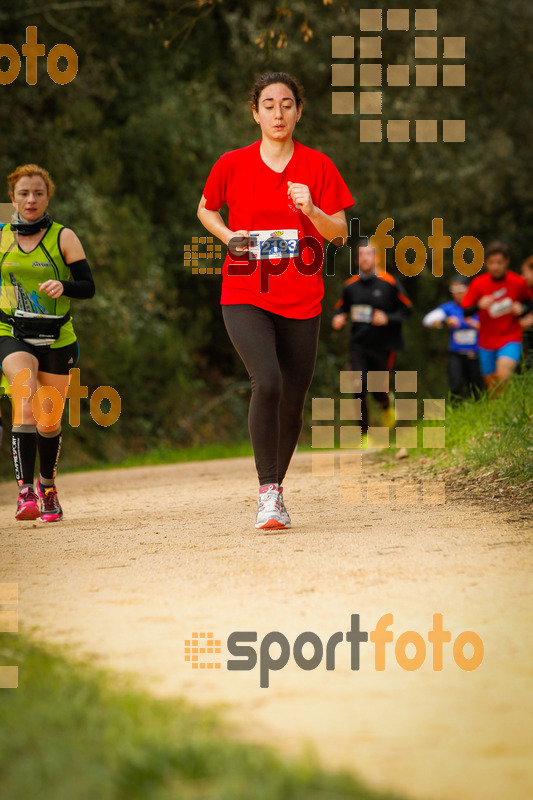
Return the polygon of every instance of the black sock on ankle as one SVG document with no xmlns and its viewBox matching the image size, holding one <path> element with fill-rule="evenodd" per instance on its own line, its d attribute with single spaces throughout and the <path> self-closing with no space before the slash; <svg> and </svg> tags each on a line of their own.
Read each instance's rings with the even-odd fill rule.
<svg viewBox="0 0 533 800">
<path fill-rule="evenodd" d="M 41 483 L 44 486 L 52 486 L 54 484 L 61 447 L 62 438 L 61 427 L 58 430 L 48 433 L 37 432 L 37 446 L 39 451 Z"/>
</svg>

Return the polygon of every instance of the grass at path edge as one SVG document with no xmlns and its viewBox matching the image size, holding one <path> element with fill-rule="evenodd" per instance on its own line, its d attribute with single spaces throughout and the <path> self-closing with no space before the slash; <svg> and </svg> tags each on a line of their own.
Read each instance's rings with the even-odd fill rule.
<svg viewBox="0 0 533 800">
<path fill-rule="evenodd" d="M 368 789 L 346 772 L 328 772 L 320 768 L 311 757 L 286 760 L 268 748 L 238 741 L 212 711 L 195 708 L 180 700 L 157 700 L 135 688 L 122 676 L 106 672 L 66 655 L 64 649 L 36 643 L 24 635 L 0 634 L 0 663 L 19 666 L 19 688 L 0 690 L 0 794 L 4 800 L 95 800 L 291 800 L 400 800 L 399 796 Z"/>
</svg>

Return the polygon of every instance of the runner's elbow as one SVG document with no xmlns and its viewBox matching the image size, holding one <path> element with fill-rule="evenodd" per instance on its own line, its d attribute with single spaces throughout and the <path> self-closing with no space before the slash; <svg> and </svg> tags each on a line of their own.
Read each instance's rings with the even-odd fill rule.
<svg viewBox="0 0 533 800">
<path fill-rule="evenodd" d="M 339 219 L 340 225 L 338 225 L 336 234 L 334 239 L 334 243 L 337 244 L 339 241 L 339 246 L 346 244 L 348 236 L 348 229 L 346 221 Z"/>
<path fill-rule="evenodd" d="M 205 210 L 206 200 L 204 196 L 202 196 L 198 205 L 197 212 L 197 216 L 200 221 L 202 220 L 202 216 L 203 216 L 202 212 Z"/>
</svg>

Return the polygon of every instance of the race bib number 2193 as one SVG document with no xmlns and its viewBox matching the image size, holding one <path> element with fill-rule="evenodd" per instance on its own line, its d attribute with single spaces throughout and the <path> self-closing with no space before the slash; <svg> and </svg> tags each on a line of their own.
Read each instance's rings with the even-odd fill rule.
<svg viewBox="0 0 533 800">
<path fill-rule="evenodd" d="M 267 230 L 251 231 L 249 237 L 249 260 L 254 260 L 289 257 L 295 257 L 299 255 L 298 233 L 298 229 L 279 229 L 273 231 Z"/>
</svg>

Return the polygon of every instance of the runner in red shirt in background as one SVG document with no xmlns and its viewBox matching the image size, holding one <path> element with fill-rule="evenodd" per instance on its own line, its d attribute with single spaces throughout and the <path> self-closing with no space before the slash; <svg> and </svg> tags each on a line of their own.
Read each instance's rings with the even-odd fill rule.
<svg viewBox="0 0 533 800">
<path fill-rule="evenodd" d="M 485 249 L 485 263 L 487 272 L 473 279 L 461 304 L 467 317 L 478 312 L 480 325 L 479 334 L 479 357 L 481 370 L 489 391 L 495 392 L 509 380 L 521 359 L 522 328 L 518 319 L 524 310 L 524 304 L 533 298 L 533 293 L 522 276 L 507 270 L 510 258 L 507 246 L 499 242 L 493 242 Z"/>
<path fill-rule="evenodd" d="M 260 485 L 256 529 L 290 528 L 291 522 L 283 502 L 282 483 L 301 431 L 304 402 L 314 372 L 323 293 L 322 268 L 324 257 L 323 238 L 342 244 L 348 237 L 345 210 L 355 202 L 333 162 L 320 152 L 308 148 L 292 138 L 293 131 L 302 114 L 302 90 L 294 78 L 285 73 L 269 73 L 260 77 L 253 87 L 251 101 L 253 117 L 261 129 L 262 140 L 223 155 L 211 169 L 198 210 L 198 217 L 207 230 L 231 248 L 224 262 L 221 304 L 224 321 L 229 335 L 250 376 L 252 384 L 249 425 Z M 224 203 L 228 206 L 228 226 L 219 212 Z"/>
</svg>

